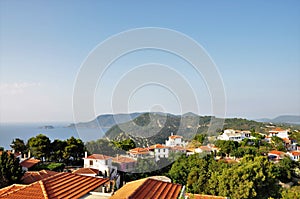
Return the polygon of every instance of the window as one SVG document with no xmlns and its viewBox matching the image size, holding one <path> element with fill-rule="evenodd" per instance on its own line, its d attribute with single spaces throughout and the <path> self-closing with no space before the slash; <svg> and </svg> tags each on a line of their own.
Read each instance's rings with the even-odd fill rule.
<svg viewBox="0 0 300 199">
<path fill-rule="evenodd" d="M 93 165 L 93 160 L 90 160 L 90 165 Z"/>
</svg>

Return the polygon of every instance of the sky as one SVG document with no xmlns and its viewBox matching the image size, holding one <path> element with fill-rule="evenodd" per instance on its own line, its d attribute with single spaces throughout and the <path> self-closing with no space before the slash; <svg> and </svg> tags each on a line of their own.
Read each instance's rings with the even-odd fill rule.
<svg viewBox="0 0 300 199">
<path fill-rule="evenodd" d="M 0 5 L 0 122 L 56 122 L 65 121 L 72 122 L 74 118 L 73 100 L 73 91 L 82 65 L 89 55 L 99 44 L 112 36 L 135 28 L 154 27 L 174 30 L 191 38 L 197 42 L 214 62 L 221 77 L 226 97 L 226 117 L 261 118 L 273 118 L 280 115 L 300 115 L 300 2 L 295 0 L 279 1 L 233 1 L 134 1 L 27 1 L 1 0 Z M 148 49 L 130 53 L 123 56 L 110 65 L 108 69 L 98 81 L 94 94 L 93 115 L 84 116 L 79 119 L 86 122 L 98 114 L 143 111 L 162 111 L 179 114 L 190 111 L 203 115 L 211 115 L 213 108 L 211 91 L 204 77 L 195 73 L 191 65 L 174 54 L 153 49 Z M 126 98 L 118 97 L 118 92 L 125 92 L 126 86 L 134 83 L 136 79 L 151 79 L 153 76 L 153 82 L 144 85 L 137 81 L 129 92 L 130 96 Z M 160 79 L 176 82 L 175 89 L 170 88 L 167 81 L 162 85 Z M 135 67 L 155 63 L 149 71 L 146 67 Z M 179 95 L 191 100 L 183 103 Z M 191 106 L 195 101 L 197 108 Z M 188 85 L 188 90 L 182 85 Z M 141 72 L 135 74 L 140 68 Z"/>
</svg>

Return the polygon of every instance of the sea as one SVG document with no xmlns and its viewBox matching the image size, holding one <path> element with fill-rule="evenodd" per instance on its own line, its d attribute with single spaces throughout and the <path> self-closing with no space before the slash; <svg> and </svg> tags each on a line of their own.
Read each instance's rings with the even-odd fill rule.
<svg viewBox="0 0 300 199">
<path fill-rule="evenodd" d="M 18 138 L 22 139 L 26 143 L 29 138 L 36 136 L 39 134 L 43 134 L 47 136 L 52 141 L 56 139 L 65 140 L 73 136 L 73 137 L 82 139 L 84 142 L 96 140 L 102 138 L 105 133 L 108 129 L 90 128 L 84 128 L 68 127 L 70 123 L 50 123 L 52 124 L 46 123 L 0 123 L 0 145 L 6 149 L 11 149 L 10 144 L 12 143 L 13 139 Z M 51 126 L 54 128 L 44 128 L 47 126 Z"/>
</svg>

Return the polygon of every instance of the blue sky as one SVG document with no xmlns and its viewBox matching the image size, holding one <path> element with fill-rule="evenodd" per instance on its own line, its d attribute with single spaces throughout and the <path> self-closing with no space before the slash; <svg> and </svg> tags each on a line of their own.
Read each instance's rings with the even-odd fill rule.
<svg viewBox="0 0 300 199">
<path fill-rule="evenodd" d="M 227 117 L 236 117 L 257 118 L 268 117 L 272 118 L 284 114 L 300 115 L 300 1 L 295 1 L 187 1 L 65 1 L 10 1 L 2 0 L 0 6 L 0 122 L 33 122 L 56 121 L 73 121 L 72 98 L 74 83 L 81 64 L 94 47 L 109 37 L 120 32 L 135 28 L 148 27 L 159 27 L 172 29 L 184 33 L 198 42 L 208 53 L 216 64 L 223 80 L 227 98 Z M 169 64 L 190 80 L 197 93 L 201 109 L 200 114 L 204 115 L 211 114 L 210 97 L 202 79 L 198 85 L 195 76 L 187 64 L 166 53 L 147 51 L 128 56 L 112 66 L 107 74 L 103 90 L 98 89 L 95 94 L 95 114 L 107 113 L 111 111 L 103 104 L 108 103 L 107 93 L 111 92 L 111 81 L 116 82 L 123 72 L 138 64 L 154 61 Z M 129 103 L 130 111 L 139 111 L 150 110 L 158 103 L 164 111 L 178 113 L 178 105 L 169 93 L 155 87 L 142 89 Z M 118 109 L 114 112 L 123 112 Z M 187 109 L 183 111 L 194 111 Z M 87 120 L 93 118 L 83 118 Z"/>
</svg>

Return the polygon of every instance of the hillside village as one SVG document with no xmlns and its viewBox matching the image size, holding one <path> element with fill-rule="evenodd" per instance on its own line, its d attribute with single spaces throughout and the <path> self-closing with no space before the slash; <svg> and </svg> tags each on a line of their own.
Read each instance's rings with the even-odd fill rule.
<svg viewBox="0 0 300 199">
<path fill-rule="evenodd" d="M 216 196 L 194 193 L 189 193 L 189 189 L 185 184 L 173 182 L 171 178 L 166 176 L 155 176 L 129 181 L 125 179 L 126 173 L 139 172 L 135 169 L 139 166 L 139 161 L 144 160 L 152 160 L 156 163 L 170 158 L 177 154 L 188 157 L 197 154 L 210 155 L 217 161 L 224 161 L 230 164 L 241 161 L 244 155 L 231 152 L 226 153 L 221 143 L 234 143 L 253 146 L 258 143 L 258 147 L 273 144 L 279 140 L 278 146 L 284 146 L 278 150 L 273 148 L 262 154 L 273 164 L 276 164 L 287 157 L 295 162 L 300 162 L 300 147 L 295 139 L 291 137 L 290 129 L 283 129 L 278 127 L 274 127 L 269 130 L 267 135 L 246 130 L 225 129 L 219 136 L 215 137 L 214 145 L 213 143 L 202 144 L 205 142 L 195 144 L 195 140 L 188 141 L 184 140 L 182 136 L 171 134 L 163 144 L 159 143 L 146 147 L 139 147 L 130 149 L 124 154 L 117 154 L 114 156 L 103 154 L 89 154 L 85 151 L 83 159 L 83 167 L 70 167 L 61 172 L 46 170 L 32 171 L 32 168 L 42 163 L 42 160 L 32 157 L 29 150 L 27 155 L 13 150 L 7 152 L 8 155 L 13 155 L 15 159 L 19 160 L 21 168 L 25 172 L 18 184 L 14 184 L 0 189 L 0 198 L 94 198 L 188 198 L 229 198 L 225 196 Z M 167 165 L 173 163 L 167 161 Z M 7 153 L 2 150 L 1 154 Z M 238 149 L 244 148 L 241 145 Z"/>
</svg>

